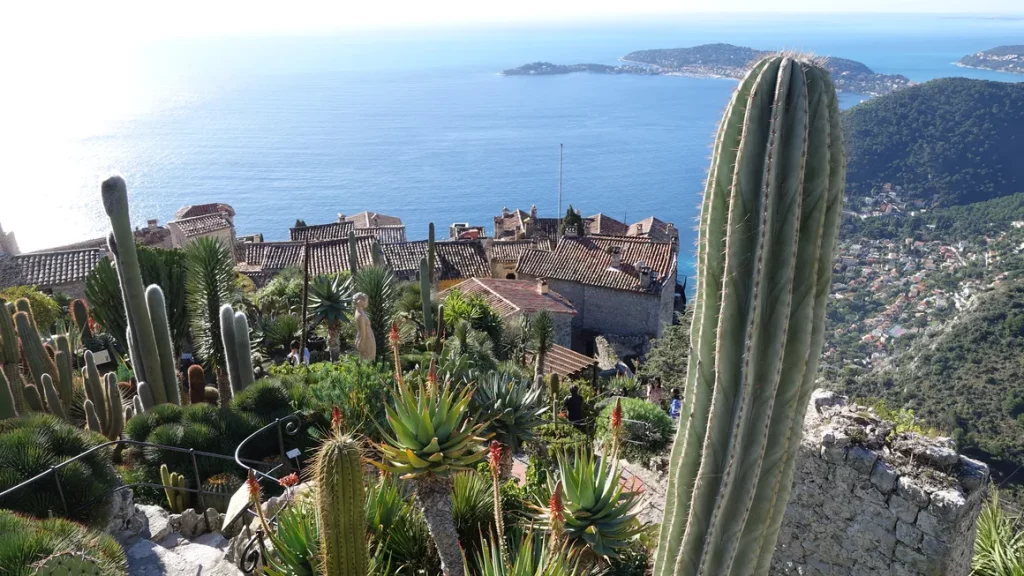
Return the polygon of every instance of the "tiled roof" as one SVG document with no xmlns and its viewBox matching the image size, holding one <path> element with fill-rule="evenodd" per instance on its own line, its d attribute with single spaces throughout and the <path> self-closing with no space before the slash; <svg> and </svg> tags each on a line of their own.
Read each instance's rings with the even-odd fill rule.
<svg viewBox="0 0 1024 576">
<path fill-rule="evenodd" d="M 546 355 L 542 370 L 544 374 L 557 374 L 563 378 L 574 378 L 584 376 L 586 372 L 596 365 L 596 359 L 584 355 L 559 345 L 554 344 Z"/>
<path fill-rule="evenodd" d="M 534 240 L 505 240 L 503 241 L 494 241 L 489 243 L 486 248 L 487 255 L 490 261 L 513 263 L 517 262 L 524 251 L 532 249 L 543 249 L 543 246 Z"/>
<path fill-rule="evenodd" d="M 677 235 L 674 226 L 658 219 L 653 216 L 635 223 L 629 226 L 627 235 L 632 236 L 640 236 L 649 237 L 655 240 L 662 241 L 670 241 Z"/>
<path fill-rule="evenodd" d="M 440 241 L 435 243 L 436 268 L 435 273 L 437 280 L 449 280 L 473 277 L 490 277 L 490 267 L 482 243 L 478 241 Z M 388 263 L 394 271 L 399 273 L 414 274 L 419 271 L 420 260 L 427 256 L 427 241 L 415 241 L 380 245 Z"/>
<path fill-rule="evenodd" d="M 518 231 L 526 231 L 528 222 L 531 218 L 529 213 L 517 209 L 509 212 L 508 216 L 502 215 L 494 217 L 496 238 L 515 237 Z M 560 218 L 552 218 L 538 217 L 532 220 L 533 231 L 531 232 L 535 235 L 552 237 L 557 235 Z"/>
<path fill-rule="evenodd" d="M 350 222 L 346 221 L 344 222 L 335 222 L 326 224 L 312 225 L 301 227 L 294 227 L 289 229 L 289 239 L 292 241 L 303 241 L 307 239 L 313 241 L 320 240 L 343 239 L 347 238 L 350 231 L 354 230 L 354 225 Z"/>
<path fill-rule="evenodd" d="M 634 292 L 651 292 L 660 290 L 661 284 L 675 266 L 676 251 L 674 242 L 658 242 L 647 238 L 614 236 L 563 237 L 553 252 L 530 250 L 524 252 L 517 265 L 517 272 L 530 276 L 548 278 Z M 654 275 L 649 289 L 644 289 L 641 284 L 639 271 L 635 266 L 640 262 L 651 268 Z M 612 268 L 611 248 L 616 246 L 622 248 L 619 268 Z"/>
<path fill-rule="evenodd" d="M 214 214 L 224 214 L 230 217 L 234 217 L 235 213 L 234 209 L 229 205 L 221 203 L 207 203 L 209 204 L 191 205 L 180 208 L 175 214 L 175 219 L 183 219 Z"/>
<path fill-rule="evenodd" d="M 357 228 L 355 232 L 357 236 L 370 236 L 376 238 L 380 244 L 384 244 L 397 243 L 406 241 L 406 232 L 404 224 L 391 225 L 363 228 Z"/>
<path fill-rule="evenodd" d="M 292 242 L 270 242 L 241 244 L 242 257 L 235 269 L 255 280 L 264 280 L 285 268 L 303 265 L 303 242 Z M 312 275 L 336 273 L 349 270 L 348 245 L 347 239 L 310 242 L 309 270 Z M 359 267 L 368 267 L 373 265 L 373 246 L 376 241 L 368 236 L 356 240 L 357 255 Z"/>
<path fill-rule="evenodd" d="M 216 213 L 205 215 L 176 220 L 169 223 L 178 226 L 186 237 L 194 237 L 232 227 L 232 223 L 221 213 Z"/>
<path fill-rule="evenodd" d="M 585 218 L 588 234 L 592 234 L 623 236 L 627 235 L 629 227 L 624 223 L 601 213 Z"/>
<path fill-rule="evenodd" d="M 365 211 L 358 214 L 346 217 L 346 221 L 353 223 L 356 228 L 370 228 L 384 226 L 388 226 L 403 225 L 400 218 L 386 215 L 370 211 Z"/>
<path fill-rule="evenodd" d="M 482 296 L 500 316 L 505 317 L 520 313 L 531 314 L 541 311 L 557 314 L 576 315 L 576 310 L 566 298 L 551 290 L 544 294 L 539 294 L 537 281 L 519 280 L 506 280 L 490 278 L 470 278 L 444 291 L 439 295 L 443 298 L 448 292 L 456 290 L 466 295 L 476 294 Z"/>
<path fill-rule="evenodd" d="M 52 286 L 72 283 L 84 280 L 103 256 L 105 251 L 98 248 L 78 250 L 28 253 L 4 258 L 6 261 L 0 269 L 0 286 L 21 285 Z"/>
</svg>

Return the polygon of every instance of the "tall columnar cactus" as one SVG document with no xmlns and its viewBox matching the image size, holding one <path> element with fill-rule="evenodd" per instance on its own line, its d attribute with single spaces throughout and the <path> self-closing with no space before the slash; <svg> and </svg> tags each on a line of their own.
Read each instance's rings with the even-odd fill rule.
<svg viewBox="0 0 1024 576">
<path fill-rule="evenodd" d="M 231 306 L 226 304 L 220 308 L 221 333 L 225 362 L 232 396 L 236 395 L 253 382 L 253 374 L 248 327 L 244 314 L 239 313 L 241 319 L 237 318 L 235 313 Z"/>
<path fill-rule="evenodd" d="M 431 278 L 429 270 L 429 266 L 426 258 L 422 258 L 420 262 L 420 291 L 424 331 L 428 333 L 432 330 L 433 322 L 431 304 Z"/>
<path fill-rule="evenodd" d="M 321 573 L 340 576 L 364 576 L 368 574 L 369 558 L 366 538 L 365 501 L 361 450 L 358 442 L 350 436 L 342 433 L 337 428 L 320 447 L 315 456 L 313 472 L 316 484 L 316 508 L 319 526 Z"/>
<path fill-rule="evenodd" d="M 85 351 L 86 366 L 82 371 L 87 399 L 84 403 L 87 427 L 92 431 L 100 433 L 110 440 L 115 440 L 119 438 L 124 426 L 125 416 L 115 373 L 108 373 L 101 379 L 91 351 Z"/>
<path fill-rule="evenodd" d="M 665 514 L 655 561 L 654 576 L 710 574 L 767 575 L 790 490 L 803 419 L 816 374 L 824 333 L 825 306 L 831 283 L 831 266 L 841 211 L 845 169 L 838 101 L 828 73 L 817 64 L 785 56 L 772 56 L 758 62 L 737 88 L 719 129 L 703 202 L 698 239 L 698 287 L 691 333 L 691 350 L 684 396 L 685 411 L 672 452 Z"/>
<path fill-rule="evenodd" d="M 433 222 L 430 222 L 428 228 L 428 248 L 427 253 L 429 278 L 433 279 L 435 272 L 436 257 L 435 252 L 436 248 L 435 243 L 435 226 Z"/>
<path fill-rule="evenodd" d="M 24 399 L 23 384 L 19 366 L 21 356 L 18 345 L 18 339 L 14 324 L 13 316 L 8 303 L 0 297 L 0 370 L 6 378 L 15 407 L 18 412 L 26 411 L 28 407 Z"/>
<path fill-rule="evenodd" d="M 145 294 L 148 312 L 157 346 L 163 386 L 161 390 L 157 390 L 154 385 L 154 400 L 157 404 L 166 403 L 181 404 L 180 389 L 177 379 L 176 365 L 165 299 L 161 288 L 155 284 L 148 287 Z"/>
<path fill-rule="evenodd" d="M 184 476 L 176 472 L 170 472 L 166 464 L 162 464 L 160 470 L 161 482 L 164 488 L 171 512 L 180 514 L 187 508 L 188 496 L 188 492 L 180 489 L 185 488 L 185 483 Z"/>
<path fill-rule="evenodd" d="M 54 377 L 58 375 L 56 365 L 47 353 L 44 346 L 30 310 L 15 312 L 14 317 L 15 323 L 22 346 L 22 350 L 29 369 L 29 374 L 34 382 L 39 386 L 43 374 L 48 374 Z"/>
<path fill-rule="evenodd" d="M 85 301 L 81 299 L 74 299 L 70 304 L 69 308 L 74 322 L 79 331 L 83 341 L 92 338 L 92 333 L 89 324 L 89 310 Z"/>
<path fill-rule="evenodd" d="M 350 231 L 348 236 L 347 245 L 348 251 L 349 269 L 351 277 L 354 278 L 358 273 L 358 256 L 356 236 L 354 232 Z"/>
<path fill-rule="evenodd" d="M 252 361 L 252 355 L 250 333 L 247 317 L 243 312 L 236 312 L 234 315 L 234 333 L 235 345 L 239 368 L 239 376 L 241 384 L 241 389 L 244 389 L 254 382 L 254 369 Z"/>
<path fill-rule="evenodd" d="M 72 379 L 73 367 L 73 355 L 68 337 L 62 334 L 55 337 L 53 342 L 56 344 L 57 350 L 54 356 L 54 362 L 57 368 L 56 383 L 63 406 L 66 408 L 70 407 L 73 401 L 74 388 Z"/>
<path fill-rule="evenodd" d="M 58 392 L 49 374 L 43 374 L 40 383 L 41 391 L 45 401 L 46 410 L 51 414 L 60 418 L 65 421 L 70 421 L 63 406 Z"/>
<path fill-rule="evenodd" d="M 165 369 L 161 365 L 161 353 L 148 305 L 130 220 L 126 183 L 120 176 L 113 176 L 102 182 L 101 191 L 104 208 L 112 226 L 112 232 L 108 243 L 116 264 L 129 327 L 131 332 L 129 346 L 132 351 L 132 363 L 137 379 L 148 382 L 153 392 L 153 398 L 159 403 L 166 401 Z M 175 370 L 173 363 L 169 371 Z"/>
<path fill-rule="evenodd" d="M 196 364 L 189 367 L 187 374 L 189 398 L 190 404 L 199 404 L 206 402 L 206 383 L 205 372 L 201 365 Z"/>
<path fill-rule="evenodd" d="M 17 417 L 18 411 L 13 394 L 13 385 L 9 383 L 7 378 L 3 371 L 0 371 L 0 420 Z"/>
</svg>

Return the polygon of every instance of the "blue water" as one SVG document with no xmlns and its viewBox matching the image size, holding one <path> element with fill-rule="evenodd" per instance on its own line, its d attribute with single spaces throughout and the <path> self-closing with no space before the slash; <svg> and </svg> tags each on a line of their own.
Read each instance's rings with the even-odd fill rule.
<svg viewBox="0 0 1024 576">
<path fill-rule="evenodd" d="M 0 223 L 17 234 L 22 249 L 36 249 L 99 235 L 107 228 L 98 199 L 98 180 L 112 169 L 128 179 L 135 221 L 168 220 L 182 204 L 218 201 L 234 205 L 239 234 L 262 232 L 268 240 L 284 239 L 297 217 L 315 224 L 366 208 L 402 217 L 412 237 L 424 237 L 429 220 L 443 230 L 454 220 L 490 226 L 502 207 L 538 207 L 543 216 L 557 213 L 558 145 L 564 143 L 563 201 L 588 214 L 599 212 L 633 221 L 652 215 L 676 223 L 682 232 L 681 273 L 690 274 L 694 224 L 713 133 L 735 83 L 729 80 L 577 74 L 535 78 L 498 76 L 499 70 L 532 61 L 612 63 L 631 50 L 717 42 L 814 52 L 860 60 L 879 72 L 904 74 L 917 82 L 952 75 L 1015 81 L 1024 77 L 962 69 L 951 64 L 964 54 L 1024 40 L 1024 20 L 893 16 L 846 16 L 809 19 L 750 17 L 727 21 L 712 17 L 664 22 L 471 30 L 443 30 L 348 34 L 334 37 L 178 41 L 150 46 L 121 77 L 147 89 L 145 112 L 116 116 L 89 134 L 69 137 L 45 163 L 62 185 L 46 189 L 50 202 L 19 196 L 0 213 Z M 50 226 L 55 210 L 71 215 L 63 226 Z M 844 108 L 866 97 L 843 94 Z"/>
</svg>

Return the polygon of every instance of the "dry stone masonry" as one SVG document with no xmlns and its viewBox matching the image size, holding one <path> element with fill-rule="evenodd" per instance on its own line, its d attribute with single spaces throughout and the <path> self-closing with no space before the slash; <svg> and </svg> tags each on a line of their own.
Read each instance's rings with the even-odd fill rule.
<svg viewBox="0 0 1024 576">
<path fill-rule="evenodd" d="M 829 392 L 817 391 L 808 409 L 791 499 L 787 509 L 772 566 L 772 575 L 841 576 L 893 575 L 898 576 L 967 576 L 975 538 L 975 523 L 987 492 L 989 473 L 986 465 L 958 454 L 952 440 L 894 431 L 894 425 L 881 419 L 869 409 L 848 404 L 846 399 Z"/>
</svg>

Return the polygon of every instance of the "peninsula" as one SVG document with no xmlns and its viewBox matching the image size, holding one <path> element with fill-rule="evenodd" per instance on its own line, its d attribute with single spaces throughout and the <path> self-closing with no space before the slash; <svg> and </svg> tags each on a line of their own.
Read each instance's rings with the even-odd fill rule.
<svg viewBox="0 0 1024 576">
<path fill-rule="evenodd" d="M 964 67 L 990 70 L 1020 74 L 1024 74 L 1024 45 L 1007 45 L 998 47 L 965 56 L 956 63 Z"/>
<path fill-rule="evenodd" d="M 618 66 L 595 64 L 558 65 L 546 62 L 537 62 L 503 71 L 502 75 L 549 75 L 582 72 L 609 74 L 671 75 L 709 78 L 742 78 L 752 62 L 772 52 L 728 44 L 718 43 L 685 48 L 642 50 L 629 53 L 619 59 L 624 63 Z M 904 76 L 879 74 L 860 62 L 841 58 L 828 58 L 825 64 L 832 74 L 837 90 L 879 96 L 910 85 L 910 80 Z"/>
</svg>

